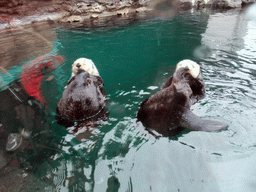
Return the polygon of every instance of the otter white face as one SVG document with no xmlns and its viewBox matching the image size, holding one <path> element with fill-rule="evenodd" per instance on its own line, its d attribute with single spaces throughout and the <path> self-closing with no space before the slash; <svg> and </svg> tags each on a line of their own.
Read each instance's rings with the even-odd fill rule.
<svg viewBox="0 0 256 192">
<path fill-rule="evenodd" d="M 189 73 L 195 78 L 197 78 L 200 74 L 200 66 L 195 62 L 191 60 L 185 59 L 187 60 L 184 60 L 180 61 L 177 65 L 176 70 L 182 67 L 186 67 L 186 65 L 189 69 Z"/>
<path fill-rule="evenodd" d="M 92 60 L 85 58 L 80 58 L 78 59 L 73 63 L 72 68 L 72 76 L 73 76 L 77 73 L 79 69 L 82 69 L 88 72 L 90 75 L 99 76 L 99 73 L 95 65 Z"/>
</svg>

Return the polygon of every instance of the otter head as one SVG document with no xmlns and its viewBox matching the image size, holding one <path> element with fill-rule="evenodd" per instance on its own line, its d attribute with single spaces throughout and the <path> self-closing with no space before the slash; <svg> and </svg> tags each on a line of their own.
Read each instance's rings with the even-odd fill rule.
<svg viewBox="0 0 256 192">
<path fill-rule="evenodd" d="M 178 63 L 176 67 L 176 70 L 183 67 L 188 67 L 189 71 L 188 69 L 188 73 L 189 73 L 193 76 L 191 77 L 198 78 L 200 75 L 200 66 L 195 62 L 191 60 L 185 59 L 187 60 L 183 60 Z"/>
<path fill-rule="evenodd" d="M 202 77 L 200 70 L 200 66 L 195 62 L 191 60 L 185 59 L 187 60 L 183 60 L 178 63 L 176 69 L 177 70 L 181 68 L 186 67 L 188 68 L 188 70 L 184 77 L 186 78 L 188 83 L 190 86 L 193 93 L 191 99 L 197 100 L 202 99 L 205 95 L 205 84 Z M 194 103 L 194 102 L 195 101 L 191 102 Z"/>
<path fill-rule="evenodd" d="M 95 65 L 92 60 L 85 58 L 81 58 L 77 59 L 73 64 L 72 67 L 72 76 L 76 75 L 79 69 L 81 69 L 89 73 L 90 75 L 99 76 L 99 73 Z"/>
</svg>

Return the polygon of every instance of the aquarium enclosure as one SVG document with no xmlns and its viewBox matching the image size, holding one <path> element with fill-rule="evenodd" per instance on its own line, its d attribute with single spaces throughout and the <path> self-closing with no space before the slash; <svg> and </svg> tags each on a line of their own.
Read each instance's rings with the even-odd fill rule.
<svg viewBox="0 0 256 192">
<path fill-rule="evenodd" d="M 58 22 L 55 18 L 38 20 L 31 22 L 27 16 L 6 21 L 7 15 L 0 16 L 1 25 L 0 34 L 0 185 L 0 191 L 21 192 L 25 191 L 74 192 L 82 191 L 99 192 L 173 192 L 251 192 L 256 190 L 256 65 L 256 9 L 255 4 L 240 9 L 215 9 L 208 7 L 197 9 L 188 9 L 177 11 L 175 6 L 165 1 L 154 13 L 142 12 L 131 14 L 121 12 L 115 15 L 106 16 L 102 20 L 97 14 L 83 17 L 84 21 L 80 22 L 79 18 L 72 17 L 73 20 Z M 186 129 L 175 135 L 164 135 L 155 130 L 145 126 L 137 119 L 138 110 L 142 102 L 149 97 L 161 91 L 163 84 L 174 74 L 177 63 L 185 59 L 194 60 L 199 66 L 205 86 L 205 97 L 191 106 L 190 110 L 199 118 L 223 122 L 229 127 L 224 130 L 213 132 L 197 131 Z M 97 122 L 94 117 L 102 112 L 102 108 L 98 113 L 82 119 L 84 123 L 79 120 L 71 120 L 68 125 L 59 124 L 58 102 L 67 86 L 72 83 L 72 65 L 78 58 L 87 58 L 92 60 L 102 79 L 107 101 L 103 108 L 108 112 L 104 121 Z"/>
</svg>

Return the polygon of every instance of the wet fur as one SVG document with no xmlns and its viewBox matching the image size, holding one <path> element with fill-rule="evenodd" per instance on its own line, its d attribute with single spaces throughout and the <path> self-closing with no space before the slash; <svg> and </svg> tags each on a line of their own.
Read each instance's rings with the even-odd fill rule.
<svg viewBox="0 0 256 192">
<path fill-rule="evenodd" d="M 161 90 L 156 94 L 151 96 L 142 102 L 138 111 L 137 115 L 137 119 L 142 122 L 144 126 L 148 128 L 152 128 L 162 135 L 166 136 L 170 136 L 175 135 L 179 133 L 185 128 L 194 130 L 211 131 L 215 131 L 218 129 L 223 129 L 227 127 L 227 126 L 217 121 L 203 120 L 193 114 L 190 110 L 191 105 L 195 103 L 201 99 L 205 96 L 205 85 L 201 76 L 201 74 L 196 78 L 192 77 L 192 76 L 188 71 L 188 67 L 183 67 L 178 69 L 174 72 L 173 76 L 169 78 L 167 82 L 163 85 Z"/>
<path fill-rule="evenodd" d="M 81 69 L 79 69 L 76 75 L 75 75 L 69 80 L 68 84 L 63 93 L 57 105 L 56 116 L 58 123 L 63 125 L 67 127 L 73 125 L 75 121 L 83 121 L 81 122 L 84 126 L 87 123 L 94 124 L 94 122 L 108 117 L 106 115 L 107 111 L 104 107 L 107 101 L 104 89 L 103 79 L 99 76 L 90 75 L 89 73 Z"/>
</svg>

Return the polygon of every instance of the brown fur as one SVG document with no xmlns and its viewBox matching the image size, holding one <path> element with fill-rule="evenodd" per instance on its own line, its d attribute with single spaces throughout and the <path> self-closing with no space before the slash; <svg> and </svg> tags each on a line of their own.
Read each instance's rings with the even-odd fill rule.
<svg viewBox="0 0 256 192">
<path fill-rule="evenodd" d="M 184 112 L 184 108 L 190 109 L 190 106 L 200 99 L 204 97 L 205 93 L 204 83 L 200 74 L 197 78 L 193 78 L 188 71 L 188 67 L 183 67 L 176 70 L 171 78 L 163 85 L 161 90 L 157 93 L 151 96 L 142 102 L 138 111 L 137 116 L 138 120 L 142 122 L 145 127 L 152 128 L 158 132 L 164 135 L 174 135 L 180 132 L 180 131 L 184 129 L 180 127 L 181 122 L 180 121 Z"/>
</svg>

